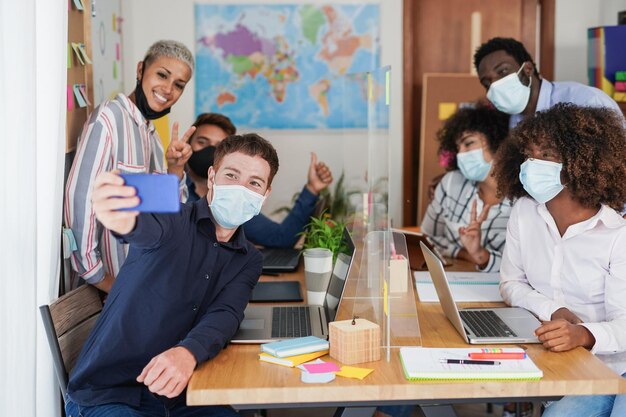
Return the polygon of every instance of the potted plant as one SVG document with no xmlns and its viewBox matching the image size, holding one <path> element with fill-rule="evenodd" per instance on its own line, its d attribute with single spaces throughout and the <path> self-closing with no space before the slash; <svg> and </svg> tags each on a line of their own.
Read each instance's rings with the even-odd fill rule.
<svg viewBox="0 0 626 417">
<path fill-rule="evenodd" d="M 312 216 L 304 231 L 300 234 L 305 236 L 304 245 L 304 249 L 315 248 L 325 248 L 331 250 L 333 254 L 333 265 L 338 253 L 348 248 L 342 248 L 342 239 L 345 223 L 333 220 L 329 214 L 325 212 L 319 217 Z"/>
</svg>

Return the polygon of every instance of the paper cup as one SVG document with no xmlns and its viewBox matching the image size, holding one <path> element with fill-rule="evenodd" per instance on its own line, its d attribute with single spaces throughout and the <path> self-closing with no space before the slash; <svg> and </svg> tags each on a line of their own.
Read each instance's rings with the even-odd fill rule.
<svg viewBox="0 0 626 417">
<path fill-rule="evenodd" d="M 307 290 L 307 298 L 308 304 L 315 305 L 323 305 L 332 272 L 332 250 L 321 248 L 306 249 L 303 253 L 304 261 L 304 266 L 305 282 Z"/>
</svg>

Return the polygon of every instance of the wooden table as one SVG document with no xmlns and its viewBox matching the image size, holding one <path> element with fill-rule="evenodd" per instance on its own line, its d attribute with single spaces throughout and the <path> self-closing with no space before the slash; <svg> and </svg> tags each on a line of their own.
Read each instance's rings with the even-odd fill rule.
<svg viewBox="0 0 626 417">
<path fill-rule="evenodd" d="M 194 372 L 187 391 L 188 405 L 231 404 L 238 408 L 333 407 L 358 407 L 351 415 L 357 415 L 361 406 L 364 415 L 371 415 L 374 405 L 417 403 L 424 405 L 460 402 L 484 402 L 520 398 L 557 398 L 564 395 L 581 395 L 626 393 L 626 385 L 622 379 L 583 347 L 562 353 L 547 352 L 541 345 L 521 345 L 545 375 L 540 381 L 430 381 L 410 382 L 405 379 L 396 349 L 392 352 L 390 363 L 384 360 L 356 365 L 375 370 L 363 380 L 350 379 L 339 377 L 327 384 L 305 384 L 300 381 L 300 370 L 258 361 L 259 345 L 230 345 L 215 358 L 205 363 Z M 438 303 L 421 303 L 416 300 L 421 336 L 421 345 L 428 347 L 468 347 L 444 315 Z M 262 280 L 297 279 L 303 283 L 303 273 L 302 268 L 294 274 L 284 274 L 280 277 L 262 277 Z M 349 307 L 342 303 L 338 319 L 347 319 L 345 312 Z M 466 269 L 467 265 L 457 260 L 452 269 Z M 460 306 L 497 306 L 493 303 L 482 304 L 473 303 Z M 354 278 L 351 271 L 348 283 Z M 330 356 L 322 359 L 334 361 Z"/>
</svg>

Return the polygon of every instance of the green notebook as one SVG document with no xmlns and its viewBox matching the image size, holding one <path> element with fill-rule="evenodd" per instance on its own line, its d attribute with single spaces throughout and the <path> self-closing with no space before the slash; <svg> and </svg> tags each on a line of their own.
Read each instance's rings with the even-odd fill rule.
<svg viewBox="0 0 626 417">
<path fill-rule="evenodd" d="M 469 352 L 480 352 L 481 348 L 440 348 L 406 347 L 400 349 L 400 357 L 405 375 L 408 380 L 487 380 L 491 379 L 498 380 L 537 380 L 543 377 L 543 373 L 528 356 L 524 359 L 508 360 L 497 360 L 495 365 L 446 363 L 446 360 L 468 360 Z"/>
</svg>

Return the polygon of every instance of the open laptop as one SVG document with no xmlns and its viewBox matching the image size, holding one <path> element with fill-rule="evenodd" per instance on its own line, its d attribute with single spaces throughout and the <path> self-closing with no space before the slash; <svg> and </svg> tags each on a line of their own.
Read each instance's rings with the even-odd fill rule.
<svg viewBox="0 0 626 417">
<path fill-rule="evenodd" d="M 263 248 L 259 250 L 263 256 L 263 265 L 262 269 L 264 273 L 281 272 L 292 272 L 296 270 L 299 264 L 300 254 L 301 250 L 290 248 Z"/>
<path fill-rule="evenodd" d="M 326 293 L 324 306 L 312 305 L 284 306 L 254 306 L 249 304 L 244 313 L 244 318 L 238 331 L 230 342 L 235 343 L 265 343 L 269 341 L 286 339 L 311 335 L 323 338 L 328 338 L 328 323 L 335 319 L 354 257 L 355 247 L 348 231 L 345 228 L 342 240 L 343 251 L 338 254 Z"/>
<path fill-rule="evenodd" d="M 475 344 L 522 343 L 540 343 L 533 331 L 542 325 L 535 316 L 525 309 L 514 307 L 458 309 L 451 292 L 442 263 L 425 244 L 420 243 L 426 263 L 438 296 L 440 303 L 445 314 L 466 343 Z"/>
</svg>

